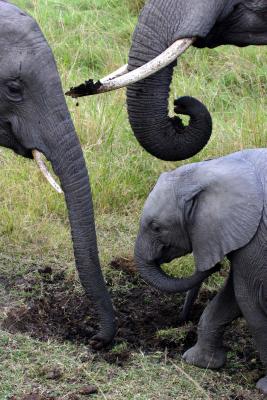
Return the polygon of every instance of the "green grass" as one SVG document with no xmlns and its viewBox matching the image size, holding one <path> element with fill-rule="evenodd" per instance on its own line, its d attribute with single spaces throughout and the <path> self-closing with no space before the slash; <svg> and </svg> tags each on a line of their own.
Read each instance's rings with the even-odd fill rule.
<svg viewBox="0 0 267 400">
<path fill-rule="evenodd" d="M 36 386 L 47 391 L 54 389 L 57 395 L 66 396 L 73 390 L 71 376 L 80 377 L 76 385 L 94 382 L 101 390 L 95 398 L 122 399 L 189 399 L 207 399 L 213 379 L 221 379 L 219 373 L 211 373 L 184 365 L 177 354 L 177 369 L 162 353 L 149 356 L 136 352 L 129 366 L 125 369 L 111 366 L 103 362 L 81 362 L 80 358 L 88 349 L 55 342 L 42 343 L 24 336 L 1 332 L 0 338 L 0 400 L 6 399 L 8 395 L 27 393 Z M 166 163 L 153 158 L 140 148 L 131 131 L 127 118 L 125 103 L 125 91 L 79 100 L 79 108 L 71 98 L 67 100 L 84 152 L 92 183 L 101 261 L 107 274 L 116 274 L 106 266 L 113 257 L 131 255 L 141 209 L 147 194 L 161 172 L 174 168 L 182 163 Z M 239 49 L 232 47 L 224 47 L 213 50 L 189 50 L 181 59 L 175 72 L 170 103 L 171 111 L 173 99 L 181 95 L 192 95 L 203 101 L 212 113 L 214 128 L 212 137 L 207 147 L 189 162 L 222 155 L 245 148 L 265 147 L 267 142 L 266 90 L 267 86 L 267 57 L 266 48 L 254 47 Z M 0 261 L 0 274 L 7 277 L 22 276 L 34 264 L 56 263 L 66 266 L 70 279 L 75 279 L 72 249 L 66 210 L 63 198 L 57 195 L 41 178 L 33 163 L 15 156 L 8 150 L 0 149 L 0 248 L 2 255 Z M 37 19 L 54 52 L 65 90 L 91 77 L 100 78 L 126 62 L 132 33 L 137 19 L 137 13 L 143 2 L 139 0 L 12 0 L 16 4 L 26 10 Z M 44 365 L 59 366 L 64 370 L 64 380 L 55 383 L 45 379 L 41 372 Z M 187 258 L 174 263 L 171 269 L 177 272 L 187 272 L 193 265 L 192 258 Z M 24 302 L 24 298 L 14 289 L 8 297 L 3 291 L 0 305 L 11 302 Z M 211 281 L 211 288 L 217 287 L 220 281 Z"/>
<path fill-rule="evenodd" d="M 94 399 L 139 400 L 177 399 L 188 400 L 189 396 L 193 400 L 211 399 L 207 382 L 212 388 L 219 375 L 222 383 L 230 378 L 223 372 L 215 372 L 209 371 L 207 377 L 207 371 L 188 366 L 178 359 L 174 362 L 168 358 L 168 354 L 157 353 L 147 356 L 141 353 L 136 353 L 125 369 L 120 367 L 96 360 L 88 353 L 88 349 L 83 346 L 77 347 L 68 343 L 60 345 L 56 342 L 42 343 L 29 338 L 23 335 L 12 335 L 2 332 L 0 336 L 0 357 L 1 361 L 0 368 L 1 379 L 0 384 L 0 399 L 5 399 L 12 393 L 24 394 L 29 393 L 34 389 L 52 396 L 60 396 L 65 399 L 73 393 L 78 393 L 81 387 L 89 384 L 94 385 L 98 388 L 98 394 L 93 396 Z M 55 370 L 60 372 L 60 377 L 56 380 L 48 377 Z M 241 390 L 241 386 L 228 384 L 228 390 Z M 222 385 L 218 399 L 223 399 L 223 395 L 227 393 L 223 384 Z"/>
</svg>

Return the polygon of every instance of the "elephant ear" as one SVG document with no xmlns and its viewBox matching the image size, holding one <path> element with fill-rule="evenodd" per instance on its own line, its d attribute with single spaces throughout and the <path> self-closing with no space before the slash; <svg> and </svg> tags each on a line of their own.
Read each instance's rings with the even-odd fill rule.
<svg viewBox="0 0 267 400">
<path fill-rule="evenodd" d="M 264 196 L 262 184 L 253 165 L 241 156 L 242 152 L 222 158 L 201 163 L 201 168 L 195 167 L 194 172 L 193 171 L 195 184 L 191 199 L 187 203 L 190 209 L 188 213 L 188 229 L 192 244 L 193 253 L 195 260 L 196 266 L 199 271 L 204 271 L 211 268 L 217 263 L 221 261 L 227 254 L 244 246 L 252 239 L 258 228 L 262 216 Z"/>
</svg>

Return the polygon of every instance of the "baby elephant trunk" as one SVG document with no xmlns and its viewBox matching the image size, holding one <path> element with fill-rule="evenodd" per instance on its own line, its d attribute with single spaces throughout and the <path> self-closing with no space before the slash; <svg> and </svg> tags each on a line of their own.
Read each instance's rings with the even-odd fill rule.
<svg viewBox="0 0 267 400">
<path fill-rule="evenodd" d="M 167 293 L 172 293 L 185 292 L 190 290 L 200 284 L 213 273 L 220 269 L 220 264 L 218 264 L 210 270 L 204 271 L 197 271 L 192 275 L 188 277 L 182 278 L 176 278 L 168 276 L 162 269 L 159 263 L 155 262 L 149 262 L 145 260 L 136 252 L 135 257 L 136 264 L 141 276 L 147 283 L 160 290 Z"/>
</svg>

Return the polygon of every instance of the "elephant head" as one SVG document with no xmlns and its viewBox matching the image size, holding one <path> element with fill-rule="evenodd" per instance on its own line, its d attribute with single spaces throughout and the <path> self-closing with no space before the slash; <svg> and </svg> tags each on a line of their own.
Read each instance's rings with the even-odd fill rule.
<svg viewBox="0 0 267 400">
<path fill-rule="evenodd" d="M 92 200 L 88 175 L 80 144 L 67 107 L 61 85 L 60 79 L 52 52 L 36 22 L 29 16 L 18 8 L 5 1 L 0 1 L 0 113 L 0 145 L 12 149 L 18 154 L 25 157 L 32 158 L 32 150 L 39 150 L 52 164 L 53 170 L 59 177 L 64 193 L 69 215 L 76 264 L 80 280 L 86 292 L 92 299 L 101 322 L 99 334 L 95 337 L 96 341 L 106 343 L 112 340 L 115 333 L 115 320 L 112 304 L 104 282 L 99 263 Z"/>
<path fill-rule="evenodd" d="M 191 157 L 202 149 L 209 139 L 211 132 L 211 122 L 203 105 L 193 100 L 176 99 L 174 112 L 191 116 L 189 126 L 184 126 L 178 117 L 170 118 L 168 114 L 168 108 L 169 90 L 174 67 L 178 56 L 192 44 L 198 48 L 207 47 L 211 48 L 225 44 L 230 44 L 241 46 L 267 44 L 267 5 L 265 0 L 148 0 L 142 11 L 133 36 L 129 57 L 128 65 L 103 79 L 94 86 L 90 80 L 85 84 L 68 92 L 74 97 L 82 95 L 99 93 L 129 85 L 127 91 L 127 103 L 130 124 L 136 137 L 142 146 L 153 155 L 163 160 L 181 160 Z"/>
<path fill-rule="evenodd" d="M 262 217 L 263 203 L 263 190 L 262 185 L 253 166 L 245 157 L 250 151 L 245 151 L 213 160 L 183 166 L 174 171 L 162 174 L 146 201 L 140 223 L 140 227 L 135 246 L 135 256 L 137 265 L 142 276 L 146 281 L 161 290 L 169 292 L 177 292 L 186 291 L 197 285 L 208 276 L 223 258 L 230 253 L 246 245 L 255 235 Z M 160 265 L 192 252 L 197 266 L 195 274 L 185 279 L 171 278 L 162 271 Z"/>
</svg>

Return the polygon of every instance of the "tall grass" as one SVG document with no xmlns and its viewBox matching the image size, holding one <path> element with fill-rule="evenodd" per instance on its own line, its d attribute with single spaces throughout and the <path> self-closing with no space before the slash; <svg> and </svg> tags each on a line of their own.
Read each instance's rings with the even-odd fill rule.
<svg viewBox="0 0 267 400">
<path fill-rule="evenodd" d="M 267 84 L 267 56 L 265 48 L 255 47 L 240 49 L 233 47 L 223 47 L 213 50 L 202 50 L 190 49 L 181 59 L 176 70 L 173 82 L 170 109 L 174 98 L 185 94 L 195 96 L 204 102 L 212 113 L 214 124 L 213 135 L 207 147 L 191 161 L 220 156 L 224 154 L 244 148 L 265 146 L 267 142 L 266 90 Z M 123 215 L 140 209 L 146 195 L 161 172 L 175 167 L 181 163 L 168 163 L 157 160 L 142 150 L 132 134 L 127 118 L 124 89 L 114 93 L 79 100 L 79 108 L 71 98 L 67 100 L 85 155 L 91 179 L 97 217 L 107 213 Z M 35 16 L 54 52 L 62 80 L 65 89 L 82 82 L 90 77 L 99 78 L 127 61 L 127 55 L 133 30 L 137 20 L 137 12 L 144 1 L 132 0 L 67 0 L 63 1 L 47 0 L 17 0 L 13 2 Z M 63 198 L 57 195 L 41 180 L 38 172 L 32 162 L 17 157 L 7 150 L 1 148 L 0 157 L 1 168 L 0 173 L 1 221 L 0 230 L 2 243 L 18 243 L 45 251 L 64 247 L 68 233 L 67 218 Z"/>
</svg>

